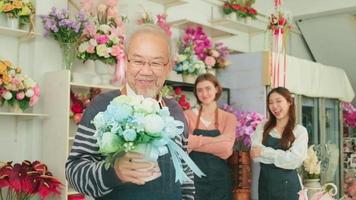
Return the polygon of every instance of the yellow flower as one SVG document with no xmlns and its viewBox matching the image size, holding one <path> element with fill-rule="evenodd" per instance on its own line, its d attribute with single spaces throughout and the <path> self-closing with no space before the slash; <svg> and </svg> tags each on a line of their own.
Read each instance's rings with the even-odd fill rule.
<svg viewBox="0 0 356 200">
<path fill-rule="evenodd" d="M 8 12 L 12 11 L 15 7 L 13 5 L 9 4 L 5 4 L 2 9 L 3 12 Z"/>
<path fill-rule="evenodd" d="M 0 61 L 2 63 L 7 67 L 9 67 L 13 65 L 10 61 L 4 60 L 2 61 Z"/>
<path fill-rule="evenodd" d="M 3 82 L 5 84 L 9 84 L 11 80 L 11 77 L 6 74 L 3 74 L 3 78 L 2 76 Z"/>
<path fill-rule="evenodd" d="M 7 66 L 1 62 L 0 63 L 0 74 L 2 74 L 6 72 L 7 70 Z"/>
</svg>

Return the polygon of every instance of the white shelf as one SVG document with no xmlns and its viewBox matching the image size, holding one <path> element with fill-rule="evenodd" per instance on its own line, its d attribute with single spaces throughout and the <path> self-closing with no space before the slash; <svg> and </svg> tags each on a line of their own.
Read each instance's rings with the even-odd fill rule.
<svg viewBox="0 0 356 200">
<path fill-rule="evenodd" d="M 73 87 L 86 88 L 96 88 L 110 90 L 116 90 L 120 89 L 120 87 L 108 85 L 102 85 L 88 84 L 78 83 L 72 82 L 69 84 Z"/>
<path fill-rule="evenodd" d="M 38 117 L 48 117 L 48 114 L 32 113 L 18 113 L 4 112 L 0 112 L 0 116 L 11 116 L 15 117 L 28 118 L 28 119 Z"/>
<path fill-rule="evenodd" d="M 166 8 L 176 6 L 188 3 L 186 0 L 149 0 L 149 1 L 163 5 Z"/>
<path fill-rule="evenodd" d="M 17 29 L 13 29 L 6 27 L 1 27 L 0 25 L 0 35 L 3 35 L 17 37 L 21 37 L 22 39 L 22 37 L 26 38 L 24 37 L 32 38 L 36 36 L 37 34 L 34 32 L 30 32 L 23 30 Z"/>
<path fill-rule="evenodd" d="M 267 24 L 264 22 L 258 19 L 252 20 L 254 19 L 247 18 L 239 20 L 238 20 L 234 14 L 230 14 L 230 15 L 222 17 L 223 18 L 214 18 L 209 22 L 215 26 L 219 26 L 243 32 L 250 33 L 254 33 L 263 32 L 267 30 Z"/>
<path fill-rule="evenodd" d="M 169 22 L 167 23 L 173 27 L 178 28 L 184 30 L 189 27 L 193 27 L 202 26 L 204 30 L 204 31 L 209 37 L 216 38 L 230 37 L 236 34 L 223 30 L 217 27 L 211 26 L 209 26 L 192 21 L 188 19 L 182 19 L 178 20 Z"/>
</svg>

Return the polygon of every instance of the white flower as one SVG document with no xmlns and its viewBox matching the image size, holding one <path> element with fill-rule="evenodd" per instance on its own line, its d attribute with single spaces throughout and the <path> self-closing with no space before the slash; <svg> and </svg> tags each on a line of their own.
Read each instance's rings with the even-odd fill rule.
<svg viewBox="0 0 356 200">
<path fill-rule="evenodd" d="M 108 50 L 108 49 L 105 44 L 100 44 L 102 45 L 98 45 L 96 48 L 98 56 L 103 57 L 108 57 L 110 56 Z"/>
<path fill-rule="evenodd" d="M 36 83 L 31 79 L 27 77 L 23 80 L 23 81 L 26 88 L 31 88 L 35 87 Z"/>
<path fill-rule="evenodd" d="M 111 35 L 110 37 L 109 35 L 109 39 L 114 43 L 112 44 L 118 44 L 120 41 L 118 37 L 116 36 Z"/>
<path fill-rule="evenodd" d="M 155 135 L 160 133 L 164 127 L 164 122 L 162 118 L 158 115 L 154 114 L 150 114 L 144 117 L 144 124 L 145 132 Z"/>
<path fill-rule="evenodd" d="M 90 45 L 94 46 L 94 47 L 98 45 L 95 39 L 90 39 L 89 42 Z"/>
<path fill-rule="evenodd" d="M 107 32 L 111 29 L 109 25 L 105 24 L 103 24 L 99 26 L 99 30 L 103 31 L 105 33 L 109 33 Z"/>
<path fill-rule="evenodd" d="M 183 54 L 179 54 L 178 57 L 178 62 L 182 62 L 187 59 L 187 56 Z"/>
<path fill-rule="evenodd" d="M 86 51 L 89 46 L 89 42 L 85 42 L 81 43 L 78 49 L 80 53 L 82 53 Z"/>
<path fill-rule="evenodd" d="M 3 93 L 2 96 L 5 100 L 10 100 L 13 96 L 11 92 L 7 91 Z"/>
<path fill-rule="evenodd" d="M 34 95 L 34 91 L 32 89 L 28 89 L 25 94 L 26 96 L 30 98 L 31 97 Z"/>
<path fill-rule="evenodd" d="M 151 98 L 144 98 L 141 103 L 141 104 L 136 106 L 136 108 L 140 111 L 148 114 L 153 113 L 155 113 L 159 111 L 160 110 L 159 105 L 157 101 Z"/>
</svg>

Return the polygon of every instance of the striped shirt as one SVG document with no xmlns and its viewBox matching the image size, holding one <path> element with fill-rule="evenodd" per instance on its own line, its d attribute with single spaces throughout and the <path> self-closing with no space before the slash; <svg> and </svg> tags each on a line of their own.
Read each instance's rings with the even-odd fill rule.
<svg viewBox="0 0 356 200">
<path fill-rule="evenodd" d="M 120 187 L 123 183 L 118 178 L 113 168 L 111 167 L 107 169 L 105 168 L 104 163 L 105 157 L 100 154 L 96 138 L 94 136 L 95 132 L 95 128 L 91 122 L 97 113 L 100 112 L 105 111 L 111 100 L 121 94 L 117 91 L 110 91 L 97 96 L 86 109 L 83 115 L 81 122 L 79 123 L 74 142 L 66 164 L 66 177 L 70 185 L 79 192 L 95 198 L 100 198 L 112 192 L 114 187 Z M 173 139 L 183 150 L 187 152 L 187 139 L 188 133 L 187 124 L 182 110 L 178 104 L 173 100 L 164 99 L 166 105 L 169 109 L 172 116 L 177 120 L 183 121 L 185 125 L 185 132 Z M 190 200 L 194 199 L 195 190 L 194 181 L 184 182 L 181 186 L 182 199 L 186 200 Z M 182 165 L 184 170 L 188 177 L 192 180 L 194 179 L 194 174 L 182 159 Z"/>
</svg>

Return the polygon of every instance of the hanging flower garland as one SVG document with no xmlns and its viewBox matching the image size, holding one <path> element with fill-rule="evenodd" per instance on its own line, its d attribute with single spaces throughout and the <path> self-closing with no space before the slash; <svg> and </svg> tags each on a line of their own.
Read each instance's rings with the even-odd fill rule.
<svg viewBox="0 0 356 200">
<path fill-rule="evenodd" d="M 286 39 L 292 26 L 291 25 L 291 21 L 282 11 L 282 0 L 275 0 L 274 3 L 275 9 L 275 13 L 272 13 L 269 19 L 268 31 L 270 29 L 272 36 L 272 43 L 270 63 L 270 70 L 271 84 L 272 88 L 276 87 L 281 86 L 285 87 L 286 81 L 286 72 L 287 68 L 286 63 L 287 63 L 286 58 L 287 60 L 286 53 Z"/>
</svg>

